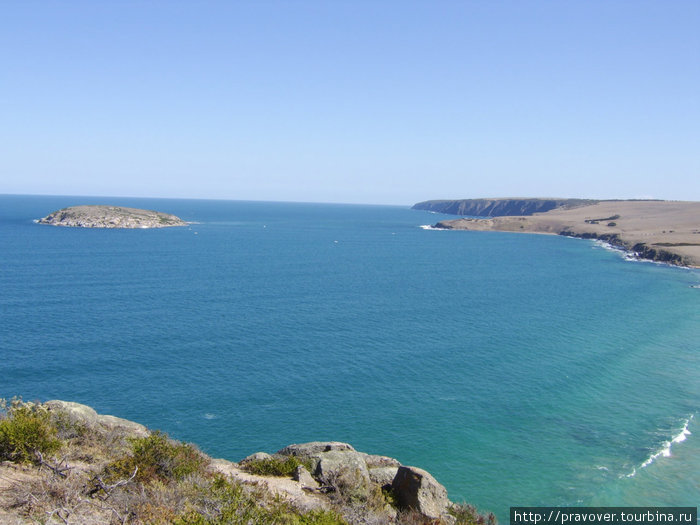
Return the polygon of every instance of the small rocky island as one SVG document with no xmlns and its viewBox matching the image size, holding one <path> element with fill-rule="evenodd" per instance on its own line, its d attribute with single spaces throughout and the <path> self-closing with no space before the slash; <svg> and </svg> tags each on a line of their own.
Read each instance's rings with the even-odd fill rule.
<svg viewBox="0 0 700 525">
<path fill-rule="evenodd" d="M 124 207 L 101 205 L 81 205 L 58 210 L 37 221 L 40 224 L 47 224 L 57 226 L 92 228 L 157 228 L 188 225 L 185 221 L 174 215 L 155 211 Z"/>
</svg>

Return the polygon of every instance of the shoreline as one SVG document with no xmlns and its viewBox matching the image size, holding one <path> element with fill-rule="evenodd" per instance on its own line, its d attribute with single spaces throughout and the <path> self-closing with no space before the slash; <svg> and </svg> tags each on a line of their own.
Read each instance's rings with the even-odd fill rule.
<svg viewBox="0 0 700 525">
<path fill-rule="evenodd" d="M 603 241 L 640 259 L 695 269 L 700 268 L 700 202 L 654 201 L 606 201 L 590 205 L 567 209 L 557 209 L 528 216 L 503 216 L 488 218 L 463 218 L 441 221 L 433 225 L 433 229 L 482 231 L 498 231 L 520 233 L 548 234 Z"/>
</svg>

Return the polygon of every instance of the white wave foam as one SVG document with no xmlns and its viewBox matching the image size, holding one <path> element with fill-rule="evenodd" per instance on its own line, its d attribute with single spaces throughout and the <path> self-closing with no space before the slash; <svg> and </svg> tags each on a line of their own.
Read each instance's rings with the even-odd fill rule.
<svg viewBox="0 0 700 525">
<path fill-rule="evenodd" d="M 667 262 L 642 258 L 637 252 L 629 251 L 601 240 L 595 239 L 593 241 L 594 247 L 599 247 L 612 252 L 616 253 L 622 257 L 625 261 L 632 262 L 647 263 L 662 266 L 670 266 L 676 268 L 691 268 L 686 266 L 672 264 Z"/>
<path fill-rule="evenodd" d="M 671 448 L 674 443 L 680 443 L 686 440 L 691 433 L 688 429 L 689 424 L 693 419 L 695 415 L 691 415 L 688 419 L 686 419 L 680 432 L 669 441 L 664 442 L 662 447 L 658 451 L 654 453 L 641 464 L 639 468 L 645 468 L 654 462 L 659 457 L 671 457 Z M 629 474 L 618 476 L 621 478 L 630 478 L 635 476 L 637 472 L 637 468 L 633 468 Z"/>
<path fill-rule="evenodd" d="M 686 440 L 691 433 L 688 429 L 688 425 L 693 418 L 692 414 L 685 422 L 681 431 L 669 441 L 664 442 L 662 448 L 648 458 L 642 463 L 640 468 L 644 468 L 651 464 L 659 457 L 671 457 L 671 448 L 674 443 L 680 443 Z"/>
<path fill-rule="evenodd" d="M 633 468 L 631 473 L 630 473 L 626 475 L 620 476 L 620 478 L 624 477 L 629 478 L 634 477 L 636 474 L 636 468 Z"/>
<path fill-rule="evenodd" d="M 608 242 L 598 239 L 593 240 L 594 245 L 602 248 L 608 250 L 618 252 L 625 252 L 622 249 L 613 245 Z"/>
<path fill-rule="evenodd" d="M 691 433 L 688 429 L 688 426 L 690 422 L 693 418 L 692 414 L 686 421 L 684 426 L 680 433 L 672 439 L 673 444 L 674 443 L 679 443 L 684 441 L 688 438 L 686 437 L 692 434 Z"/>
<path fill-rule="evenodd" d="M 638 262 L 642 260 L 633 252 L 625 250 L 608 242 L 597 239 L 593 241 L 594 246 L 613 252 L 623 257 L 627 261 L 633 261 Z"/>
<path fill-rule="evenodd" d="M 418 226 L 422 229 L 427 230 L 444 231 L 448 231 L 444 228 L 436 228 L 431 225 L 422 225 Z"/>
<path fill-rule="evenodd" d="M 215 419 L 219 416 L 214 415 L 216 414 L 209 413 L 205 413 L 203 417 L 206 419 L 211 420 L 211 419 Z"/>
</svg>

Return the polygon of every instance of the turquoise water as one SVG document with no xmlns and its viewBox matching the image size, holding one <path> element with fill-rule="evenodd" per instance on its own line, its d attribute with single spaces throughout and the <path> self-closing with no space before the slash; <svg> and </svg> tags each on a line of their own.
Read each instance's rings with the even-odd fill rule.
<svg viewBox="0 0 700 525">
<path fill-rule="evenodd" d="M 700 272 L 631 261 L 588 241 L 552 236 L 422 230 L 419 226 L 436 222 L 441 216 L 400 207 L 216 201 L 0 196 L 0 396 L 71 400 L 166 431 L 174 437 L 194 442 L 211 455 L 237 460 L 259 449 L 271 452 L 296 441 L 335 440 L 350 442 L 359 450 L 392 456 L 431 471 L 456 501 L 466 500 L 506 521 L 510 505 L 697 505 L 700 488 L 700 299 Z M 99 230 L 55 228 L 31 222 L 58 208 L 84 203 L 108 203 L 162 210 L 196 223 L 189 227 L 155 230 Z"/>
</svg>

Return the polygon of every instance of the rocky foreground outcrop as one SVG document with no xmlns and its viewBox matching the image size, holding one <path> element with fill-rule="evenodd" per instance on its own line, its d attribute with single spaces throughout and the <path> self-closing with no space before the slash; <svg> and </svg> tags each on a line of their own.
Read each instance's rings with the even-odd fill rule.
<svg viewBox="0 0 700 525">
<path fill-rule="evenodd" d="M 349 444 L 340 442 L 311 442 L 289 445 L 272 455 L 258 452 L 242 460 L 239 466 L 245 469 L 246 465 L 254 461 L 274 459 L 284 460 L 285 456 L 299 458 L 307 467 L 299 466 L 293 477 L 307 494 L 332 494 L 331 499 L 341 500 L 345 502 L 364 502 L 370 500 L 376 491 L 390 493 L 395 500 L 396 509 L 387 504 L 384 513 L 388 520 L 396 519 L 398 509 L 412 509 L 425 519 L 451 521 L 450 509 L 453 505 L 448 498 L 446 489 L 428 472 L 416 467 L 402 465 L 398 460 L 389 457 L 369 454 L 357 451 Z"/>
<path fill-rule="evenodd" d="M 79 403 L 56 400 L 44 402 L 43 406 L 50 412 L 59 413 L 73 423 L 77 423 L 93 430 L 99 430 L 105 432 L 119 432 L 132 437 L 145 437 L 150 433 L 146 427 L 140 424 L 124 419 L 109 415 L 100 415 L 91 407 Z"/>
<path fill-rule="evenodd" d="M 413 524 L 452 525 L 480 523 L 495 525 L 495 516 L 479 516 L 473 507 L 450 503 L 445 488 L 429 473 L 417 467 L 403 465 L 394 458 L 358 452 L 350 444 L 339 442 L 314 442 L 290 445 L 273 454 L 257 452 L 238 462 L 210 458 L 188 445 L 170 440 L 161 432 L 151 432 L 138 423 L 98 413 L 90 407 L 76 403 L 54 400 L 41 404 L 13 402 L 12 408 L 0 412 L 0 523 L 133 523 L 300 523 L 334 525 L 353 524 Z M 29 420 L 40 431 L 41 440 L 32 442 L 33 452 L 26 448 L 10 451 L 21 443 L 4 440 L 13 424 L 12 418 L 25 430 Z M 40 453 L 40 445 L 54 452 Z"/>
<path fill-rule="evenodd" d="M 66 208 L 56 211 L 36 221 L 40 224 L 46 224 L 57 226 L 91 228 L 125 228 L 129 229 L 144 228 L 158 228 L 178 226 L 184 226 L 188 224 L 175 215 L 155 211 L 115 206 L 97 205 L 84 205 Z"/>
</svg>

